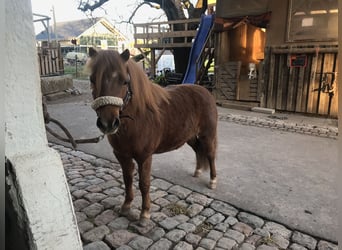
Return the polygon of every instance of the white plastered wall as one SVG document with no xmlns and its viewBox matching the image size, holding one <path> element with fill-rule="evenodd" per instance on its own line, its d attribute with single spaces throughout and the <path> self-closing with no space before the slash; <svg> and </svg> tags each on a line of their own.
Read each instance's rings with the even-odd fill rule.
<svg viewBox="0 0 342 250">
<path fill-rule="evenodd" d="M 17 207 L 21 217 L 28 226 L 29 243 L 31 249 L 82 249 L 81 243 L 74 213 L 72 203 L 61 160 L 57 152 L 48 147 L 44 125 L 42 110 L 40 80 L 38 70 L 37 52 L 35 45 L 32 12 L 30 0 L 5 0 L 5 56 L 3 60 L 6 71 L 3 79 L 5 87 L 5 155 L 13 167 L 13 175 L 5 180 L 12 186 L 10 193 L 18 202 Z"/>
</svg>

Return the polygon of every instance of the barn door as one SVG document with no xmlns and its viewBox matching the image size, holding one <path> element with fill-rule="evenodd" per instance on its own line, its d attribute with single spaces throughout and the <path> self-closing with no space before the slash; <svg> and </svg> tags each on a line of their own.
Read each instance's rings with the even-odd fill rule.
<svg viewBox="0 0 342 250">
<path fill-rule="evenodd" d="M 290 66 L 290 59 L 296 54 L 284 53 L 273 53 L 280 51 L 275 51 L 270 55 L 269 64 L 268 78 L 265 90 L 266 94 L 266 107 L 285 111 L 325 115 L 337 116 L 338 108 L 337 95 L 338 97 L 337 78 L 336 72 L 338 67 L 337 52 L 307 53 L 298 55 L 305 59 L 305 65 Z"/>
</svg>

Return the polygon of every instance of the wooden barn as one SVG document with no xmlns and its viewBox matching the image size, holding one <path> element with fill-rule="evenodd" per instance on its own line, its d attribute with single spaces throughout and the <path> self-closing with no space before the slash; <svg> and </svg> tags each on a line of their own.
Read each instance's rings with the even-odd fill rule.
<svg viewBox="0 0 342 250">
<path fill-rule="evenodd" d="M 282 1 L 262 0 L 217 0 L 215 27 L 216 36 L 215 53 L 215 86 L 214 93 L 219 103 L 235 105 L 257 106 L 274 109 L 281 111 L 296 112 L 337 117 L 338 109 L 337 77 L 338 61 L 338 0 L 286 0 Z"/>
</svg>

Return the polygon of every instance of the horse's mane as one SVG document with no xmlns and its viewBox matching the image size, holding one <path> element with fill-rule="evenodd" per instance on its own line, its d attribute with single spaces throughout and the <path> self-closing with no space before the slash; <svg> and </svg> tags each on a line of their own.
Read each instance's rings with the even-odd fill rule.
<svg viewBox="0 0 342 250">
<path fill-rule="evenodd" d="M 160 112 L 160 104 L 163 102 L 169 102 L 169 93 L 163 88 L 155 83 L 151 82 L 141 67 L 133 60 L 129 59 L 127 63 L 128 68 L 128 72 L 130 76 L 131 80 L 131 85 L 133 94 L 132 101 L 133 108 L 136 112 L 140 112 L 145 113 L 147 109 L 159 116 Z"/>
<path fill-rule="evenodd" d="M 160 104 L 163 102 L 169 102 L 169 93 L 160 86 L 150 81 L 141 67 L 133 60 L 129 59 L 127 62 L 127 71 L 130 78 L 130 82 L 133 94 L 130 105 L 133 109 L 133 112 L 138 113 L 145 114 L 148 110 L 154 113 L 158 118 L 160 113 Z M 97 85 L 96 87 L 99 92 L 101 89 L 101 79 L 103 75 L 114 71 L 119 72 L 126 72 L 124 64 L 120 55 L 117 51 L 109 50 L 100 50 L 95 57 L 90 59 L 87 63 L 88 71 L 95 72 L 97 73 Z M 126 75 L 121 78 L 126 79 Z"/>
</svg>

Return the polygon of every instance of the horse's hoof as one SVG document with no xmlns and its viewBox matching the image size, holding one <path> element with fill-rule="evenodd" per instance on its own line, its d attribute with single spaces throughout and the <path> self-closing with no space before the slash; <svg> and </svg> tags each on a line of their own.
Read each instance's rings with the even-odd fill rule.
<svg viewBox="0 0 342 250">
<path fill-rule="evenodd" d="M 128 216 L 130 213 L 130 207 L 122 206 L 120 210 L 120 215 L 124 216 Z"/>
<path fill-rule="evenodd" d="M 209 187 L 211 189 L 216 189 L 217 183 L 216 177 L 215 179 L 210 180 Z"/>
<path fill-rule="evenodd" d="M 148 226 L 148 225 L 150 221 L 150 219 L 148 218 L 140 218 L 139 222 L 138 223 L 139 226 L 144 227 Z"/>
<path fill-rule="evenodd" d="M 199 177 L 201 175 L 202 171 L 200 169 L 196 169 L 194 173 L 193 177 Z"/>
</svg>

